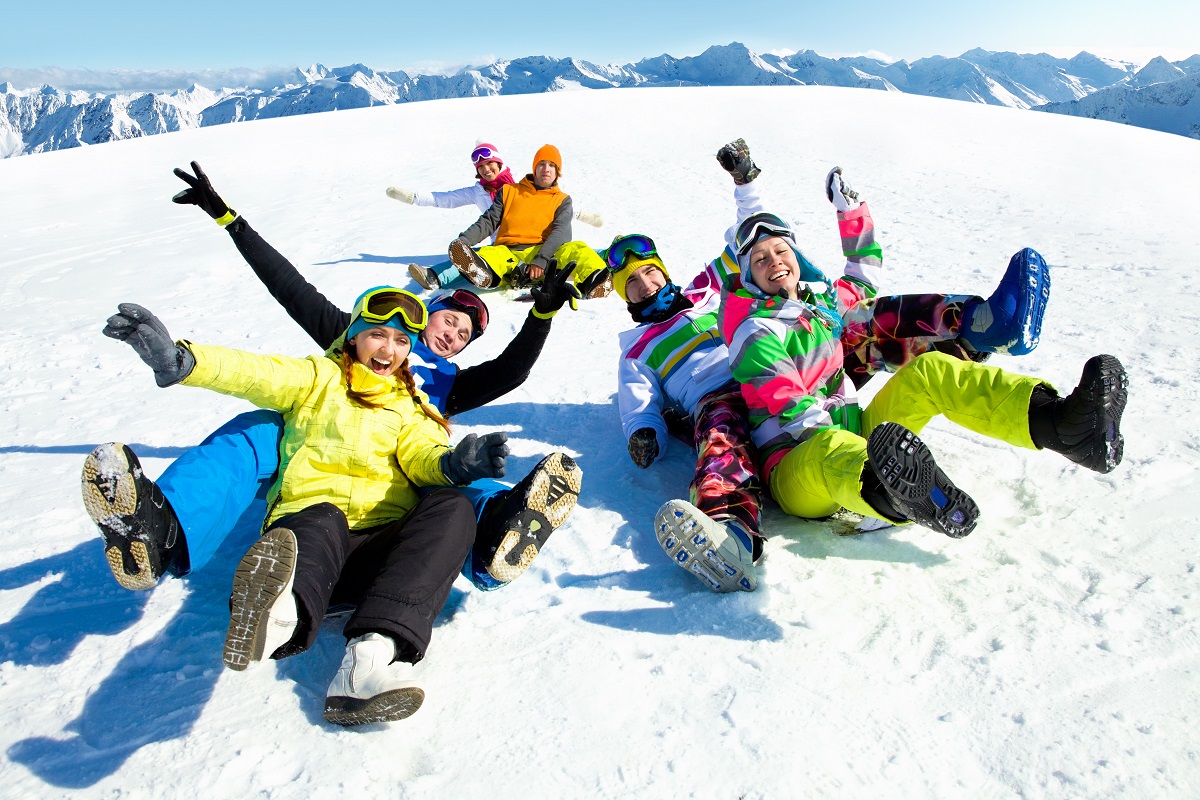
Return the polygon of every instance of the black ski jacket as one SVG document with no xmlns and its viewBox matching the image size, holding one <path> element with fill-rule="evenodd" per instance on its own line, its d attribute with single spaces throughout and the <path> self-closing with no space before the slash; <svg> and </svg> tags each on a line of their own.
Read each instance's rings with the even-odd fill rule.
<svg viewBox="0 0 1200 800">
<path fill-rule="evenodd" d="M 259 235 L 241 216 L 226 228 L 238 249 L 257 276 L 297 324 L 324 350 L 349 326 L 351 314 L 338 308 L 305 279 L 294 266 Z M 531 312 L 519 332 L 497 357 L 489 361 L 460 370 L 453 364 L 456 372 L 444 412 L 447 417 L 483 406 L 521 385 L 527 378 L 542 349 L 551 326 L 551 320 L 538 318 Z"/>
</svg>

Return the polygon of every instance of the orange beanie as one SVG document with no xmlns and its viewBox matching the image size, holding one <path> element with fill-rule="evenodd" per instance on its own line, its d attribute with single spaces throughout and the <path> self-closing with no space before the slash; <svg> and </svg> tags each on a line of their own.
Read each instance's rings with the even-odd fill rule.
<svg viewBox="0 0 1200 800">
<path fill-rule="evenodd" d="M 559 178 L 562 173 L 562 159 L 558 148 L 551 144 L 544 144 L 536 153 L 533 160 L 533 168 L 536 168 L 537 164 L 542 161 L 549 161 L 556 166 Z"/>
</svg>

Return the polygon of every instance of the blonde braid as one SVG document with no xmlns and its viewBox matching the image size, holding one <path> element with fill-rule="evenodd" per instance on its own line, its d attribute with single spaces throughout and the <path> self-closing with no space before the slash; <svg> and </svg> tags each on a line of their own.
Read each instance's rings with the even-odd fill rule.
<svg viewBox="0 0 1200 800">
<path fill-rule="evenodd" d="M 409 361 L 407 357 L 396 374 L 403 383 L 412 397 L 414 404 L 418 405 L 425 415 L 440 425 L 449 436 L 450 433 L 450 422 L 440 414 L 431 405 L 420 400 L 415 385 L 415 380 L 409 368 Z"/>
</svg>

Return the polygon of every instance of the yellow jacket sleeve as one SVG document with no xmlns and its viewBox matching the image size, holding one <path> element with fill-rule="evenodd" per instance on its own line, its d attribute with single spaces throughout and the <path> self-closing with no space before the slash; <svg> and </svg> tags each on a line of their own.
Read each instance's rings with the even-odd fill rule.
<svg viewBox="0 0 1200 800">
<path fill-rule="evenodd" d="M 276 355 L 263 355 L 211 345 L 202 345 L 180 340 L 194 355 L 196 363 L 191 373 L 181 383 L 185 385 L 206 388 L 221 393 L 245 399 L 258 406 L 284 413 L 296 409 L 313 391 L 318 372 L 317 355 L 302 359 Z"/>
</svg>

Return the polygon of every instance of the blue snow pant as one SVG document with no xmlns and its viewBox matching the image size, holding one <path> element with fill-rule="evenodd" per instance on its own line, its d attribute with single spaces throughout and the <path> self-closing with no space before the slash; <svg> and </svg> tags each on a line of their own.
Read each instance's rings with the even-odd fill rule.
<svg viewBox="0 0 1200 800">
<path fill-rule="evenodd" d="M 239 415 L 208 436 L 201 444 L 189 450 L 170 465 L 156 482 L 170 503 L 185 533 L 191 571 L 202 569 L 234 529 L 236 521 L 256 502 L 262 503 L 262 518 L 266 516 L 265 498 L 276 477 L 279 466 L 279 447 L 283 430 L 283 419 L 276 411 L 258 410 Z M 461 571 L 477 587 L 486 591 L 504 585 L 486 572 L 487 526 L 479 526 L 474 546 Z M 512 488 L 497 481 L 484 479 L 459 489 L 471 501 L 477 520 L 483 520 L 485 507 L 490 500 Z M 419 488 L 422 495 L 440 487 Z"/>
</svg>

